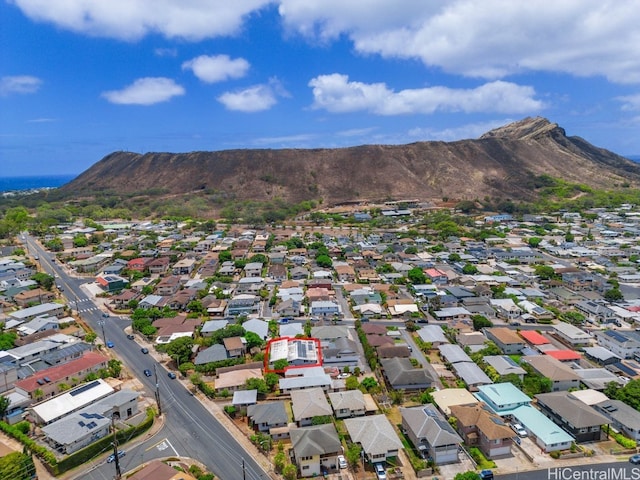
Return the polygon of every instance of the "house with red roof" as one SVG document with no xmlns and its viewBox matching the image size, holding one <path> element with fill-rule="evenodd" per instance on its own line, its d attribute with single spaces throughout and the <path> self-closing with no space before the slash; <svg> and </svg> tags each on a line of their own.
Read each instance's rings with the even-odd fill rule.
<svg viewBox="0 0 640 480">
<path fill-rule="evenodd" d="M 550 342 L 546 337 L 539 333 L 533 330 L 521 330 L 519 333 L 520 336 L 531 345 L 534 346 L 549 344 Z"/>
<path fill-rule="evenodd" d="M 87 351 L 79 358 L 66 363 L 42 370 L 27 378 L 16 382 L 15 387 L 17 392 L 23 395 L 33 399 L 35 398 L 34 392 L 40 390 L 43 394 L 38 396 L 44 398 L 51 397 L 60 393 L 70 387 L 82 382 L 87 375 L 93 372 L 97 372 L 101 369 L 106 368 L 110 358 L 94 351 Z"/>
</svg>

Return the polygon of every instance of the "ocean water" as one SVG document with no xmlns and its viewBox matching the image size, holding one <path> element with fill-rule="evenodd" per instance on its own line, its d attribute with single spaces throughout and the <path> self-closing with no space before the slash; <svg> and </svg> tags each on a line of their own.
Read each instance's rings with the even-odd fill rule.
<svg viewBox="0 0 640 480">
<path fill-rule="evenodd" d="M 77 175 L 68 174 L 66 175 L 28 176 L 12 177 L 0 177 L 0 192 L 23 190 L 29 190 L 48 187 L 59 187 L 67 183 L 76 177 Z"/>
</svg>

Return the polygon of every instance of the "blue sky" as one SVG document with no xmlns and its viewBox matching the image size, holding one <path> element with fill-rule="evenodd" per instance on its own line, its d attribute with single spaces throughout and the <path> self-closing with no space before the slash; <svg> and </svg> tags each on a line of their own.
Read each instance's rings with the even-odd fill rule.
<svg viewBox="0 0 640 480">
<path fill-rule="evenodd" d="M 311 148 L 475 138 L 490 129 L 527 116 L 543 116 L 592 143 L 624 155 L 640 155 L 640 2 L 633 0 L 534 0 L 530 2 L 506 0 L 121 0 L 0 0 L 0 176 L 78 174 L 114 150 L 183 152 L 243 148 Z"/>
</svg>

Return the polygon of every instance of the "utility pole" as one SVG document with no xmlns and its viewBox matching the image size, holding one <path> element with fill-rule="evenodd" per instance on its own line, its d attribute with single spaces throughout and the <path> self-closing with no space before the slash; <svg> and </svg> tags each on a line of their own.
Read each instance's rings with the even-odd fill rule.
<svg viewBox="0 0 640 480">
<path fill-rule="evenodd" d="M 112 412 L 112 423 L 113 439 L 114 457 L 116 472 L 115 480 L 121 480 L 121 471 L 119 461 L 118 448 L 118 444 L 115 425 L 115 412 Z"/>
<path fill-rule="evenodd" d="M 242 466 L 243 480 L 246 480 L 246 475 L 244 459 L 242 459 Z"/>
<path fill-rule="evenodd" d="M 157 371 L 157 364 L 154 364 L 154 370 L 156 386 L 155 395 L 158 411 L 158 415 L 162 415 L 162 411 L 161 404 L 159 386 Z"/>
<path fill-rule="evenodd" d="M 97 322 L 101 327 L 103 339 L 103 342 L 105 345 L 106 346 L 107 341 L 104 326 L 105 323 L 104 320 L 100 320 Z"/>
</svg>

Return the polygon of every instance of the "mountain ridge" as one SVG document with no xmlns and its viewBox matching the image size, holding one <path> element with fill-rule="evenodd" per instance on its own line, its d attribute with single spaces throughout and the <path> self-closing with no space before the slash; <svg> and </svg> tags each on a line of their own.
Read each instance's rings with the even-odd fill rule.
<svg viewBox="0 0 640 480">
<path fill-rule="evenodd" d="M 65 195 L 83 197 L 109 192 L 125 195 L 142 195 L 154 192 L 177 196 L 201 193 L 236 200 L 265 201 L 280 199 L 289 202 L 320 200 L 326 205 L 354 201 L 372 201 L 384 199 L 420 198 L 425 200 L 446 198 L 463 200 L 487 197 L 529 201 L 537 196 L 531 182 L 536 176 L 547 175 L 596 188 L 613 189 L 625 185 L 635 187 L 640 186 L 640 165 L 617 154 L 595 146 L 580 137 L 568 137 L 561 127 L 542 117 L 527 118 L 492 130 L 474 140 L 416 142 L 405 145 L 365 145 L 333 149 L 324 148 L 304 149 L 246 149 L 181 153 L 152 153 L 112 152 L 59 190 Z"/>
</svg>

